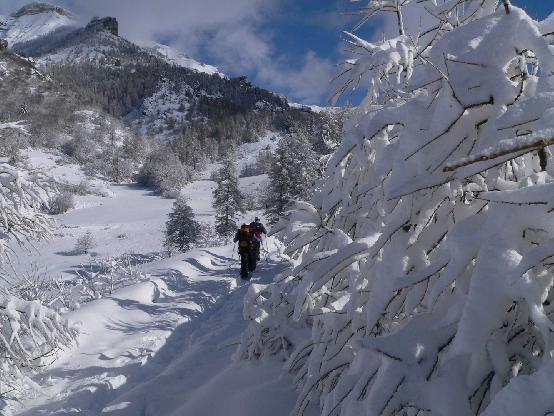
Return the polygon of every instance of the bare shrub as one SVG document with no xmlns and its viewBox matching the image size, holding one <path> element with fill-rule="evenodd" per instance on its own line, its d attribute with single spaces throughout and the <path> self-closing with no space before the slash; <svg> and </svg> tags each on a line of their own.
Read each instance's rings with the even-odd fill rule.
<svg viewBox="0 0 554 416">
<path fill-rule="evenodd" d="M 49 200 L 48 205 L 46 212 L 51 215 L 57 215 L 65 213 L 70 210 L 75 208 L 75 201 L 73 193 L 68 191 L 64 191 L 54 196 Z"/>
<path fill-rule="evenodd" d="M 74 250 L 74 254 L 89 254 L 90 250 L 96 247 L 96 241 L 93 235 L 89 230 L 86 233 L 77 239 Z"/>
</svg>

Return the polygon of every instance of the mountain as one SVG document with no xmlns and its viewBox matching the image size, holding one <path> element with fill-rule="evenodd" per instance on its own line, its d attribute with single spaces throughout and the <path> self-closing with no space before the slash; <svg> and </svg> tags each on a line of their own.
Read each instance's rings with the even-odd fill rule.
<svg viewBox="0 0 554 416">
<path fill-rule="evenodd" d="M 8 16 L 0 16 L 0 38 L 6 39 L 10 45 L 14 45 L 30 41 L 44 36 L 56 31 L 70 30 L 78 25 L 78 20 L 73 14 L 63 8 L 43 3 L 36 2 L 25 6 Z"/>
<path fill-rule="evenodd" d="M 246 77 L 228 78 L 212 66 L 200 63 L 180 52 L 162 44 L 151 44 L 142 47 L 120 36 L 117 29 L 117 20 L 113 18 L 94 19 L 87 26 L 69 31 L 54 31 L 47 35 L 16 45 L 13 49 L 22 55 L 31 58 L 56 81 L 79 94 L 87 105 L 99 107 L 116 117 L 123 118 L 143 135 L 164 138 L 200 141 L 204 150 L 213 156 L 219 154 L 226 148 L 245 142 L 253 141 L 266 131 L 286 131 L 294 126 L 311 129 L 316 133 L 321 129 L 324 116 L 307 108 L 290 107 L 285 97 L 252 85 Z"/>
<path fill-rule="evenodd" d="M 76 22 L 76 17 L 63 9 L 35 2 L 11 15 L 13 34 L 21 19 L 29 19 L 28 32 L 36 34 L 14 43 L 8 41 L 9 51 L 4 51 L 5 56 L 40 75 L 49 88 L 36 88 L 31 79 L 8 77 L 5 100 L 2 105 L 12 119 L 26 118 L 35 137 L 40 137 L 40 145 L 58 148 L 85 166 L 90 173 L 103 175 L 114 181 L 129 180 L 141 165 L 149 174 L 142 177 L 144 184 L 158 186 L 159 182 L 150 173 L 161 170 L 170 158 L 173 162 L 172 172 L 179 172 L 180 178 L 168 182 L 175 188 L 193 177 L 199 165 L 203 166 L 218 159 L 241 144 L 255 142 L 270 132 L 281 135 L 294 130 L 307 132 L 316 150 L 326 154 L 340 136 L 338 115 L 304 106 L 290 105 L 285 97 L 255 86 L 245 77 L 229 78 L 212 66 L 201 63 L 169 46 L 153 43 L 140 46 L 120 36 L 118 20 L 113 17 L 95 18 L 83 27 L 72 26 L 67 22 Z M 132 150 L 140 142 L 141 151 Z M 154 168 L 144 168 L 149 163 L 154 163 Z"/>
</svg>

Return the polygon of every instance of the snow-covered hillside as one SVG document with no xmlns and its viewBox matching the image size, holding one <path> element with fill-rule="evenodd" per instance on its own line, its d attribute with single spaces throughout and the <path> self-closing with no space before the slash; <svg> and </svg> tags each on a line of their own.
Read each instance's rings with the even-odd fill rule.
<svg viewBox="0 0 554 416">
<path fill-rule="evenodd" d="M 169 63 L 186 68 L 209 74 L 210 75 L 216 74 L 225 77 L 225 75 L 218 70 L 218 68 L 208 64 L 201 63 L 182 52 L 179 51 L 172 47 L 154 42 L 146 42 L 139 45 L 157 56 L 161 57 Z"/>
<path fill-rule="evenodd" d="M 60 7 L 54 6 L 44 3 L 36 2 L 23 7 L 21 9 L 9 16 L 0 16 L 0 38 L 6 39 L 10 46 L 40 38 L 62 28 L 70 29 L 78 26 L 78 19 L 68 11 Z"/>
</svg>

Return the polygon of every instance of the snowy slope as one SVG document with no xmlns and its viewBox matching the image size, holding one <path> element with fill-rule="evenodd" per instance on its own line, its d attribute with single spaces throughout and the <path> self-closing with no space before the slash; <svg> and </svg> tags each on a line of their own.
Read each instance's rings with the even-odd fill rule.
<svg viewBox="0 0 554 416">
<path fill-rule="evenodd" d="M 281 416 L 289 413 L 296 399 L 292 381 L 281 370 L 281 362 L 256 363 L 234 362 L 232 358 L 239 335 L 247 327 L 242 315 L 243 298 L 249 286 L 237 279 L 239 264 L 232 244 L 221 247 L 195 250 L 164 259 L 154 257 L 141 267 L 150 279 L 116 291 L 111 296 L 88 303 L 66 317 L 81 328 L 78 344 L 61 354 L 53 366 L 35 380 L 41 387 L 14 409 L 15 414 L 28 415 L 76 413 L 83 415 L 205 415 L 252 416 L 256 415 Z M 78 198 L 78 208 L 57 218 L 61 228 L 51 241 L 38 245 L 36 250 L 21 258 L 20 267 L 33 263 L 70 277 L 75 267 L 87 257 L 68 255 L 77 236 L 91 229 L 99 243 L 93 254 L 100 257 L 128 252 L 147 256 L 160 249 L 163 235 L 163 224 L 173 201 L 161 198 L 137 186 L 114 186 L 95 180 L 96 190 L 104 189 L 105 197 L 94 195 Z M 33 151 L 27 154 L 30 165 L 44 169 L 63 182 L 77 183 L 85 177 L 77 165 L 59 164 L 55 154 Z M 215 183 L 205 178 L 184 188 L 199 221 L 213 221 L 212 194 Z M 265 255 L 252 282 L 268 284 L 285 265 L 279 257 L 280 247 L 270 239 L 266 245 L 272 255 Z M 260 178 L 242 178 L 241 184 L 244 191 Z M 261 150 L 271 143 L 267 135 L 257 146 Z M 250 212 L 242 220 L 248 222 L 255 213 Z M 117 239 L 123 232 L 127 239 Z M 253 152 L 256 144 L 247 149 Z"/>
<path fill-rule="evenodd" d="M 264 151 L 269 151 L 274 152 L 283 136 L 283 133 L 267 131 L 258 138 L 257 141 L 240 145 L 236 148 L 234 152 L 238 173 L 246 166 L 255 162 L 259 154 Z M 221 168 L 222 164 L 221 162 L 217 162 L 207 167 L 205 171 L 201 173 L 200 178 L 210 178 L 212 174 Z M 244 180 L 248 178 L 240 178 Z"/>
<path fill-rule="evenodd" d="M 542 34 L 549 34 L 554 33 L 554 13 L 552 13 L 544 20 L 539 23 L 539 28 Z"/>
<path fill-rule="evenodd" d="M 206 73 L 210 75 L 217 74 L 224 78 L 225 76 L 217 67 L 207 64 L 201 63 L 192 58 L 184 53 L 177 50 L 169 46 L 154 42 L 145 42 L 138 44 L 143 47 L 143 48 L 154 55 L 163 59 L 167 62 L 174 65 L 195 70 L 196 71 Z"/>
<path fill-rule="evenodd" d="M 9 16 L 5 17 L 0 16 L 0 38 L 4 38 L 8 40 L 10 46 L 39 38 L 61 28 L 68 27 L 74 27 L 78 25 L 78 19 L 69 12 L 59 7 L 52 6 L 44 3 L 31 3 Z"/>
<path fill-rule="evenodd" d="M 90 303 L 69 317 L 73 322 L 80 321 L 85 331 L 80 338 L 80 346 L 66 352 L 40 380 L 44 387 L 41 394 L 29 399 L 17 414 L 26 415 L 76 413 L 87 416 L 100 414 L 157 416 L 162 415 L 202 415 L 253 416 L 258 415 L 281 416 L 289 413 L 296 397 L 290 378 L 282 375 L 280 362 L 253 363 L 233 362 L 232 357 L 238 337 L 245 325 L 242 315 L 242 303 L 248 284 L 236 285 L 235 274 L 236 263 L 233 259 L 230 246 L 217 249 L 199 250 L 151 265 L 153 283 L 143 283 L 121 290 L 111 297 Z M 254 283 L 268 283 L 281 267 L 274 259 L 262 264 Z M 313 408 L 306 415 L 317 415 Z"/>
</svg>

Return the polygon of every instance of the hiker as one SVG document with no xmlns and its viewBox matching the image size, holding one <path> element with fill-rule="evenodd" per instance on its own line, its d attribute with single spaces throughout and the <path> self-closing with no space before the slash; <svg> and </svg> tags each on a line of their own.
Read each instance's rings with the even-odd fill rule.
<svg viewBox="0 0 554 416">
<path fill-rule="evenodd" d="M 249 279 L 250 273 L 254 271 L 256 267 L 256 258 L 254 246 L 255 242 L 259 244 L 259 238 L 255 235 L 254 228 L 246 224 L 242 224 L 240 228 L 237 231 L 234 238 L 234 243 L 238 242 L 238 249 L 241 260 L 241 279 Z"/>
<path fill-rule="evenodd" d="M 256 258 L 259 262 L 260 258 L 260 250 L 262 242 L 262 234 L 267 236 L 267 232 L 265 227 L 260 221 L 259 217 L 255 217 L 254 221 L 250 223 L 250 227 L 253 229 L 253 233 L 256 237 L 256 240 L 254 242 L 254 249 Z"/>
</svg>

